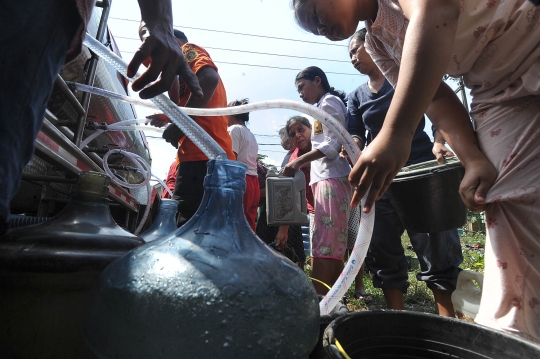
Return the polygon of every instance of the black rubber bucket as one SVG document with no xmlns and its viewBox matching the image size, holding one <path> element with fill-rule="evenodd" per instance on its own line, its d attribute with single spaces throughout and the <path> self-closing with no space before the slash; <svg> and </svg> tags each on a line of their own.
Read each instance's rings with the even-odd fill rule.
<svg viewBox="0 0 540 359">
<path fill-rule="evenodd" d="M 457 158 L 449 158 L 445 164 L 439 165 L 436 160 L 426 162 L 405 167 L 398 174 L 390 186 L 389 191 L 393 203 L 407 231 L 419 233 L 433 233 L 458 228 L 464 225 L 467 219 L 467 210 L 459 194 L 459 186 L 465 172 L 464 168 Z"/>
<path fill-rule="evenodd" d="M 323 339 L 323 345 L 331 359 L 343 359 L 347 358 L 338 350 L 338 342 L 346 355 L 352 359 L 382 359 L 386 358 L 433 359 L 483 359 L 492 358 L 511 359 L 540 358 L 540 346 L 513 335 L 471 323 L 452 318 L 442 317 L 431 314 L 402 311 L 366 311 L 348 314 L 340 317 L 335 320 L 326 328 Z"/>
<path fill-rule="evenodd" d="M 349 313 L 346 305 L 340 301 L 332 311 L 327 315 L 320 315 L 320 326 L 319 339 L 315 347 L 309 356 L 309 359 L 328 359 L 330 358 L 323 347 L 323 337 L 325 330 L 330 323 L 339 317 Z M 323 296 L 319 294 L 319 300 L 322 300 Z"/>
</svg>

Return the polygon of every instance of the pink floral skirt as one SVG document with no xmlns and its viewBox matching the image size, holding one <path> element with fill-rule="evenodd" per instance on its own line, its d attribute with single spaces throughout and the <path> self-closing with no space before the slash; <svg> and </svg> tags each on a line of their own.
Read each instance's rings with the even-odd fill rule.
<svg viewBox="0 0 540 359">
<path fill-rule="evenodd" d="M 350 211 L 350 203 L 352 196 L 352 189 L 346 177 L 323 180 L 315 183 L 311 186 L 313 192 L 315 205 L 314 206 L 315 212 L 310 226 L 311 231 L 312 251 L 313 258 L 328 258 L 342 261 L 347 247 L 348 231 L 348 223 Z"/>
</svg>

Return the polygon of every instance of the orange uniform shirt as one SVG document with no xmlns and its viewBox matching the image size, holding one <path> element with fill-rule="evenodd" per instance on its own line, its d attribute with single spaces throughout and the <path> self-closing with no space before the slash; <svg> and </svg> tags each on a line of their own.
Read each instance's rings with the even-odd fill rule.
<svg viewBox="0 0 540 359">
<path fill-rule="evenodd" d="M 228 120 L 227 116 L 204 117 L 192 116 L 193 120 L 203 128 L 221 147 L 227 154 L 229 159 L 234 160 L 235 158 L 232 148 L 232 141 L 227 131 Z M 190 67 L 195 74 L 204 67 L 209 66 L 218 70 L 207 52 L 201 47 L 192 43 L 187 43 L 182 46 L 182 50 L 187 60 Z M 179 140 L 178 157 L 181 162 L 197 161 L 208 160 L 208 158 L 186 135 Z M 225 88 L 220 77 L 216 90 L 211 99 L 205 108 L 223 108 L 227 107 L 227 101 Z M 180 100 L 178 105 L 182 107 L 186 104 L 191 94 L 190 90 L 184 82 L 180 80 L 180 88 L 179 92 Z"/>
</svg>

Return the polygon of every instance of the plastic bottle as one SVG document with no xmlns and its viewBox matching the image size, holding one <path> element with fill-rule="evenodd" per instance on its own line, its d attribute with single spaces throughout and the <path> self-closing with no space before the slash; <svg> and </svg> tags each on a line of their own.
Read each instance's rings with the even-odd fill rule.
<svg viewBox="0 0 540 359">
<path fill-rule="evenodd" d="M 478 313 L 479 309 L 482 292 L 483 282 L 483 275 L 480 273 L 467 270 L 463 270 L 459 273 L 457 281 L 456 289 L 452 294 L 451 298 L 455 311 L 460 312 L 470 318 L 474 319 Z M 475 287 L 475 282 L 480 287 L 480 288 Z"/>
<path fill-rule="evenodd" d="M 306 193 L 306 189 L 305 176 L 302 171 L 297 171 L 294 177 L 289 177 L 280 175 L 275 171 L 272 170 L 268 172 L 266 180 L 266 187 L 267 221 L 268 225 L 305 225 L 309 223 L 309 218 L 307 214 Z"/>
<path fill-rule="evenodd" d="M 147 243 L 170 234 L 177 230 L 176 221 L 175 219 L 178 205 L 178 201 L 171 199 L 161 199 L 158 214 L 152 225 L 143 233 L 139 236 L 144 239 Z"/>
<path fill-rule="evenodd" d="M 222 359 L 255 358 L 259 359 L 306 358 L 317 343 L 319 327 L 318 299 L 312 284 L 304 273 L 293 263 L 270 248 L 256 236 L 247 223 L 242 208 L 247 166 L 239 162 L 226 160 L 210 160 L 204 184 L 205 190 L 203 199 L 195 215 L 174 233 L 147 244 L 116 260 L 105 270 L 90 302 L 85 328 L 85 336 L 97 357 L 105 359 L 122 358 L 218 358 Z"/>
<path fill-rule="evenodd" d="M 82 336 L 82 324 L 90 292 L 104 268 L 112 261 L 145 242 L 142 239 L 124 230 L 115 223 L 109 211 L 108 195 L 110 178 L 105 174 L 94 172 L 82 172 L 80 176 L 73 198 L 60 213 L 48 221 L 35 225 L 11 229 L 0 241 L 0 335 L 0 358 L 86 358 L 90 351 Z"/>
</svg>

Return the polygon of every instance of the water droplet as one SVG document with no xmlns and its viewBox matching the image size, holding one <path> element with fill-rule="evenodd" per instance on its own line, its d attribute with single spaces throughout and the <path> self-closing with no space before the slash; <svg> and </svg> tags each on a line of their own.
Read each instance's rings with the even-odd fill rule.
<svg viewBox="0 0 540 359">
<path fill-rule="evenodd" d="M 223 347 L 228 347 L 229 345 L 229 343 L 225 342 L 223 345 Z"/>
</svg>

